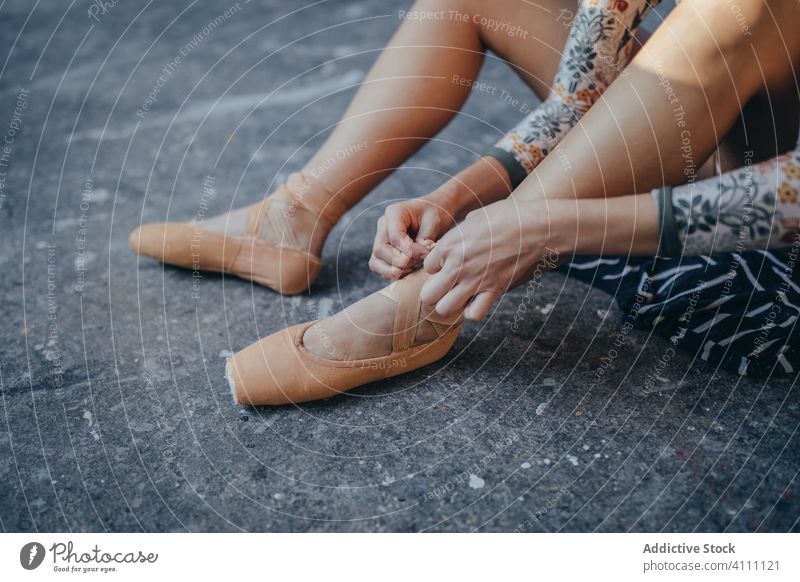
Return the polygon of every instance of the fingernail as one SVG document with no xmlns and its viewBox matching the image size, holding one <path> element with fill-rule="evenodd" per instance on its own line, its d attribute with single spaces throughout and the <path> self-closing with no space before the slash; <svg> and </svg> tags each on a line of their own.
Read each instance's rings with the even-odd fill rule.
<svg viewBox="0 0 800 582">
<path fill-rule="evenodd" d="M 427 294 L 428 296 L 427 287 L 428 283 L 426 282 L 422 287 L 420 291 L 420 300 L 424 303 L 429 305 L 430 304 L 427 300 Z"/>
</svg>

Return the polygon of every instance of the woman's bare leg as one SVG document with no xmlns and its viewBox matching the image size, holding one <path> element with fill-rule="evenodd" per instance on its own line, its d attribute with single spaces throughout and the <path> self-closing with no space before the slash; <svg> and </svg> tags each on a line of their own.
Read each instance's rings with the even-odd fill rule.
<svg viewBox="0 0 800 582">
<path fill-rule="evenodd" d="M 447 125 L 463 105 L 479 72 L 487 48 L 507 60 L 530 86 L 541 95 L 547 89 L 542 80 L 553 78 L 567 33 L 565 25 L 557 21 L 561 9 L 575 5 L 575 0 L 539 0 L 535 3 L 501 0 L 485 3 L 478 0 L 419 0 L 406 12 L 394 14 L 404 21 L 372 68 L 341 120 L 320 148 L 301 170 L 350 207 L 357 202 Z M 287 212 L 285 204 L 277 203 L 270 207 L 261 237 L 304 249 L 319 257 L 328 232 L 320 224 L 317 217 L 305 212 Z M 243 232 L 248 209 L 241 209 L 205 221 L 208 228 L 229 233 Z M 328 196 L 320 189 L 315 189 L 314 196 Z M 521 29 L 511 35 L 508 31 L 520 25 Z"/>
<path fill-rule="evenodd" d="M 554 78 L 568 30 L 558 19 L 561 8 L 575 8 L 574 0 L 549 0 L 533 3 L 504 0 L 489 3 L 463 0 L 427 0 L 416 3 L 411 12 L 444 14 L 443 19 L 405 22 L 379 59 L 339 124 L 323 146 L 307 164 L 305 171 L 310 172 L 353 144 L 366 143 L 367 147 L 324 172 L 320 179 L 328 189 L 339 194 L 348 205 L 353 205 L 448 123 L 465 101 L 482 62 L 484 49 L 489 48 L 511 64 L 524 81 L 541 97 L 548 89 L 546 82 Z M 331 341 L 336 343 L 335 355 L 344 359 L 383 355 L 391 351 L 395 305 L 385 296 L 377 292 L 315 326 L 305 336 L 307 348 L 329 358 Z M 523 28 L 512 35 L 508 31 L 519 24 Z M 506 23 L 506 27 L 490 24 L 486 26 L 480 22 Z"/>
<path fill-rule="evenodd" d="M 761 0 L 743 0 L 735 5 L 742 10 L 734 14 L 729 3 L 704 0 L 684 0 L 653 35 L 631 64 L 626 74 L 620 77 L 559 146 L 559 155 L 547 158 L 515 192 L 515 197 L 574 197 L 589 198 L 619 196 L 648 191 L 663 184 L 679 184 L 694 178 L 699 168 L 736 125 L 746 104 L 765 91 L 773 93 L 793 81 L 791 72 L 800 62 L 800 37 L 793 26 L 800 16 L 800 5 L 794 2 L 765 2 Z M 771 124 L 777 130 L 782 121 Z"/>
<path fill-rule="evenodd" d="M 403 23 L 375 64 L 334 131 L 305 167 L 305 171 L 312 172 L 354 145 L 365 144 L 363 149 L 325 172 L 320 181 L 343 198 L 350 205 L 354 205 L 393 170 L 404 162 L 449 122 L 463 105 L 482 64 L 485 49 L 489 48 L 511 63 L 529 85 L 541 96 L 547 89 L 545 83 L 554 75 L 567 33 L 566 26 L 556 21 L 561 7 L 574 5 L 575 0 L 546 0 L 533 3 L 514 0 L 494 0 L 490 3 L 471 0 L 420 0 L 409 10 Z"/>
</svg>

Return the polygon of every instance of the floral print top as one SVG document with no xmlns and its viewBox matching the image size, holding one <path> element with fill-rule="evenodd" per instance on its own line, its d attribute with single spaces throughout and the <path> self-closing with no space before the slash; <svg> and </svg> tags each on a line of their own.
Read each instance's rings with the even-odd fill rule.
<svg viewBox="0 0 800 582">
<path fill-rule="evenodd" d="M 661 0 L 582 0 L 575 14 L 564 9 L 557 20 L 571 27 L 558 71 L 548 98 L 504 136 L 487 154 L 499 160 L 507 170 L 515 188 L 550 153 L 599 98 L 631 60 L 635 32 L 649 10 Z"/>
<path fill-rule="evenodd" d="M 664 233 L 676 237 L 683 255 L 695 255 L 790 246 L 800 249 L 800 143 L 794 151 L 757 164 L 748 163 L 743 167 L 710 179 L 671 188 L 671 201 L 674 219 L 674 233 Z"/>
<path fill-rule="evenodd" d="M 633 53 L 635 32 L 650 9 L 661 0 L 581 0 L 576 13 L 564 9 L 558 19 L 571 29 L 549 97 L 510 131 L 487 153 L 500 161 L 508 171 L 514 187 L 518 186 L 558 144 L 629 64 Z M 654 192 L 655 196 L 672 196 L 658 205 L 661 213 L 670 205 L 673 220 L 667 224 L 662 217 L 663 237 L 675 242 L 668 247 L 682 250 L 683 256 L 747 250 L 772 246 L 800 246 L 800 140 L 795 150 L 782 156 L 757 164 L 752 164 L 714 178 Z"/>
</svg>

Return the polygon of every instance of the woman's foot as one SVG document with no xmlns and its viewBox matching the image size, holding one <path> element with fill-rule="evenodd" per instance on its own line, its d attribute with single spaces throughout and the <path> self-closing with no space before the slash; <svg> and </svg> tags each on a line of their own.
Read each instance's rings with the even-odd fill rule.
<svg viewBox="0 0 800 582">
<path fill-rule="evenodd" d="M 258 405 L 262 404 L 275 405 L 304 402 L 330 397 L 367 383 L 405 373 L 433 363 L 445 355 L 459 335 L 461 317 L 441 318 L 420 302 L 419 292 L 427 276 L 423 271 L 418 271 L 327 319 L 293 326 L 252 344 L 228 360 L 225 374 L 237 403 Z"/>
<path fill-rule="evenodd" d="M 395 320 L 399 299 L 397 291 L 402 287 L 401 280 L 391 284 L 382 290 L 354 303 L 342 311 L 314 324 L 306 331 L 303 339 L 306 349 L 321 357 L 333 360 L 348 361 L 385 356 L 391 354 L 395 332 Z M 431 306 L 420 304 L 420 311 L 413 345 L 427 343 L 437 338 L 436 332 L 431 323 L 423 318 L 431 315 L 433 311 Z"/>
<path fill-rule="evenodd" d="M 305 251 L 315 256 L 321 256 L 324 243 L 330 231 L 341 216 L 347 210 L 332 192 L 311 178 L 299 173 L 291 174 L 285 185 L 280 187 L 262 202 L 219 215 L 205 221 L 202 227 L 231 236 L 251 235 L 260 240 L 271 242 L 277 245 Z"/>
<path fill-rule="evenodd" d="M 292 174 L 286 184 L 261 202 L 200 222 L 186 222 L 147 224 L 135 230 L 130 236 L 129 245 L 134 252 L 174 265 L 186 268 L 228 273 L 251 280 L 285 294 L 293 294 L 306 291 L 321 269 L 320 255 L 327 235 L 348 208 L 337 197 L 315 181 L 300 174 Z"/>
<path fill-rule="evenodd" d="M 268 207 L 263 215 L 261 227 L 255 238 L 282 246 L 306 251 L 315 256 L 321 256 L 323 247 L 328 231 L 320 222 L 319 218 L 306 209 L 301 207 L 292 211 L 292 203 L 285 200 L 274 200 Z M 241 208 L 210 218 L 201 223 L 201 227 L 230 236 L 244 236 L 248 234 L 248 217 L 253 213 L 258 213 L 261 202 Z"/>
</svg>

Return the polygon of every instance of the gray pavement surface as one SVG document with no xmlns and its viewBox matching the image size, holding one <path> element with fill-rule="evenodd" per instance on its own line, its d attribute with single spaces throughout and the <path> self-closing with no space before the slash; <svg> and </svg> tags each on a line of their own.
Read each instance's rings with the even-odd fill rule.
<svg viewBox="0 0 800 582">
<path fill-rule="evenodd" d="M 507 295 L 487 322 L 468 325 L 449 357 L 434 366 L 332 400 L 281 409 L 234 407 L 223 375 L 225 356 L 286 325 L 333 312 L 383 285 L 367 268 L 375 222 L 388 200 L 426 193 L 472 160 L 520 117 L 519 106 L 477 90 L 458 119 L 340 222 L 325 250 L 326 267 L 309 295 L 288 299 L 240 280 L 180 271 L 131 255 L 126 236 L 139 222 L 209 215 L 254 202 L 301 165 L 338 117 L 409 3 L 371 0 L 321 2 L 314 6 L 277 1 L 197 2 L 36 3 L 5 1 L 0 9 L 0 143 L 1 201 L 0 527 L 6 531 L 795 531 L 800 515 L 798 400 L 793 378 L 757 382 L 717 372 L 681 353 L 662 363 L 670 345 L 636 330 L 615 346 L 621 316 L 611 297 L 557 274 L 547 275 L 531 299 L 517 332 L 510 328 L 525 289 Z M 504 64 L 490 57 L 480 78 L 530 106 L 536 101 Z M 655 369 L 659 377 L 655 390 L 643 381 Z"/>
</svg>

